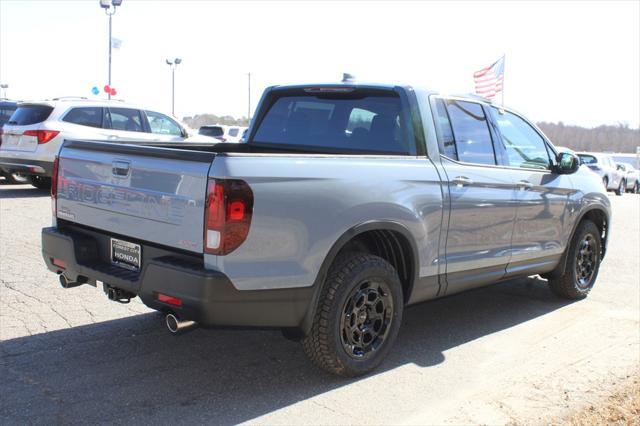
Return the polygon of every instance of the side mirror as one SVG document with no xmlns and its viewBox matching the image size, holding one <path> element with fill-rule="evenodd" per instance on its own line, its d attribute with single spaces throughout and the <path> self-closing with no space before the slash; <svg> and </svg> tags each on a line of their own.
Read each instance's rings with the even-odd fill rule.
<svg viewBox="0 0 640 426">
<path fill-rule="evenodd" d="M 578 156 L 572 153 L 568 152 L 560 152 L 557 157 L 557 169 L 558 173 L 563 174 L 570 174 L 575 173 L 579 169 L 580 165 L 580 160 Z"/>
</svg>

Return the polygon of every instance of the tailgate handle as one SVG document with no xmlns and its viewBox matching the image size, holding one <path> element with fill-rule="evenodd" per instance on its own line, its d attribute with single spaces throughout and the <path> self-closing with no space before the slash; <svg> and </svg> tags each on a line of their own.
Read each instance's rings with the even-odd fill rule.
<svg viewBox="0 0 640 426">
<path fill-rule="evenodd" d="M 129 175 L 130 169 L 130 163 L 126 161 L 113 161 L 112 164 L 112 173 L 114 176 L 121 177 L 125 177 Z"/>
</svg>

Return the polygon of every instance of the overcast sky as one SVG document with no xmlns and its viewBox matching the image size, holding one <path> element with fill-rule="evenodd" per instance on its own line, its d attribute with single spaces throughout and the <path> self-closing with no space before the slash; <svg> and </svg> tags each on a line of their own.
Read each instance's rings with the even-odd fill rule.
<svg viewBox="0 0 640 426">
<path fill-rule="evenodd" d="M 247 71 L 252 73 L 252 109 L 267 85 L 295 82 L 337 81 L 346 70 L 364 81 L 399 82 L 457 93 L 473 91 L 472 73 L 506 54 L 505 103 L 536 121 L 557 121 L 588 126 L 626 122 L 637 128 L 640 123 L 640 1 L 507 3 L 425 2 L 282 2 L 146 1 L 124 0 L 113 19 L 113 33 L 123 44 L 113 55 L 113 85 L 122 99 L 170 111 L 172 77 L 164 59 L 178 57 L 184 59 L 176 72 L 176 116 L 200 113 L 247 115 Z M 107 19 L 96 0 L 58 1 L 0 0 L 0 82 L 9 84 L 9 98 L 34 99 L 68 95 L 90 96 L 93 85 L 102 88 L 107 83 Z"/>
</svg>

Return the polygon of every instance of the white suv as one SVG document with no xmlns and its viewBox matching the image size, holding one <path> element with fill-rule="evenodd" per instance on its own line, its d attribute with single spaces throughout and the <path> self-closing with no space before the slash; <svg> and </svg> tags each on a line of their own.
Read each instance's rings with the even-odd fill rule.
<svg viewBox="0 0 640 426">
<path fill-rule="evenodd" d="M 119 101 L 77 99 L 55 99 L 50 101 L 18 103 L 18 107 L 9 120 L 3 127 L 2 142 L 0 146 L 0 170 L 9 173 L 19 173 L 29 176 L 31 184 L 39 188 L 48 188 L 54 160 L 64 139 L 86 139 L 94 141 L 161 142 L 216 142 L 213 138 L 201 137 L 191 137 L 187 129 L 174 118 L 147 108 L 136 106 Z"/>
</svg>

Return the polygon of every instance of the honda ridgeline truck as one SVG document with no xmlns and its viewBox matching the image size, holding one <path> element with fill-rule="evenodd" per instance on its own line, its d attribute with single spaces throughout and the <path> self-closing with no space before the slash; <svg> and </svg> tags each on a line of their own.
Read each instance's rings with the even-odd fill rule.
<svg viewBox="0 0 640 426">
<path fill-rule="evenodd" d="M 58 274 L 65 289 L 82 284 L 101 285 L 111 300 L 125 302 L 137 296 L 149 307 L 165 313 L 168 328 L 175 333 L 197 326 L 279 327 L 287 337 L 299 339 L 311 361 L 327 371 L 346 376 L 362 375 L 377 367 L 392 349 L 406 306 L 511 278 L 540 274 L 555 294 L 568 299 L 585 298 L 594 285 L 607 245 L 611 206 L 599 176 L 582 167 L 574 153 L 558 152 L 536 126 L 518 113 L 472 96 L 449 96 L 407 86 L 343 83 L 271 87 L 265 91 L 244 144 L 178 144 L 163 146 L 66 140 L 55 162 L 52 189 L 54 225 L 42 230 L 42 249 L 47 268 Z"/>
</svg>

